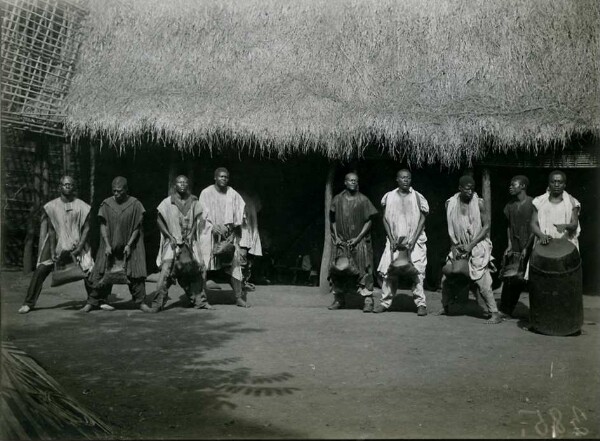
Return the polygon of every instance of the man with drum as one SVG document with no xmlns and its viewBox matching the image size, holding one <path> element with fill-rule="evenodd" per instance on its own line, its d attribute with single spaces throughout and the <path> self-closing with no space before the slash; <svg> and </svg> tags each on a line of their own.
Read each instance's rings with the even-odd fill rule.
<svg viewBox="0 0 600 441">
<path fill-rule="evenodd" d="M 33 309 L 40 295 L 44 281 L 53 271 L 55 262 L 65 254 L 70 253 L 78 262 L 82 270 L 87 273 L 92 269 L 94 263 L 91 254 L 91 249 L 87 240 L 89 231 L 89 218 L 90 206 L 75 196 L 75 181 L 71 176 L 65 175 L 60 180 L 60 196 L 44 205 L 41 218 L 40 235 L 40 243 L 36 269 L 32 276 L 25 300 L 17 313 L 26 314 Z M 90 286 L 86 278 L 84 281 L 86 291 L 90 292 Z"/>
<path fill-rule="evenodd" d="M 512 177 L 509 189 L 511 199 L 505 206 L 503 211 L 508 221 L 507 233 L 508 239 L 508 246 L 504 253 L 504 264 L 501 272 L 503 279 L 501 301 L 499 309 L 503 317 L 511 316 L 522 292 L 526 286 L 524 275 L 527 260 L 533 244 L 534 236 L 531 227 L 531 221 L 534 210 L 533 198 L 527 195 L 527 189 L 529 185 L 528 177 L 521 175 Z"/>
<path fill-rule="evenodd" d="M 214 184 L 207 187 L 200 193 L 199 199 L 202 209 L 205 222 L 200 235 L 200 242 L 202 254 L 208 275 L 213 274 L 217 271 L 223 271 L 229 276 L 230 284 L 234 292 L 237 306 L 247 308 L 249 306 L 244 298 L 243 281 L 243 268 L 246 264 L 248 256 L 248 248 L 240 247 L 240 241 L 242 237 L 242 226 L 245 220 L 245 203 L 240 194 L 229 185 L 229 172 L 226 168 L 220 167 L 214 171 Z M 231 251 L 224 252 L 226 245 Z"/>
<path fill-rule="evenodd" d="M 197 231 L 202 228 L 202 208 L 197 198 L 189 192 L 189 179 L 185 176 L 181 175 L 176 178 L 175 185 L 175 192 L 159 204 L 157 221 L 161 236 L 159 251 L 156 263 L 161 270 L 152 302 L 152 312 L 157 312 L 165 307 L 169 287 L 177 281 L 184 290 L 191 304 L 197 309 L 213 309 L 207 300 L 203 277 L 204 265 L 201 257 Z M 177 271 L 179 261 L 183 260 L 183 256 L 187 256 L 186 265 L 186 271 Z"/>
<path fill-rule="evenodd" d="M 112 291 L 112 284 L 106 281 L 105 274 L 110 271 L 110 266 L 118 261 L 123 261 L 129 289 L 136 309 L 140 309 L 145 312 L 151 312 L 150 308 L 144 303 L 146 295 L 145 282 L 147 274 L 146 267 L 146 258 L 142 225 L 145 210 L 141 202 L 136 198 L 128 194 L 128 182 L 126 178 L 119 176 L 113 179 L 111 188 L 113 196 L 107 198 L 101 203 L 98 214 L 101 239 L 94 268 L 90 278 L 93 285 L 93 290 L 88 296 L 88 301 L 81 311 L 88 312 L 96 308 L 110 311 L 115 308 L 105 302 Z"/>
<path fill-rule="evenodd" d="M 466 259 L 468 264 L 465 275 L 469 284 L 474 284 L 478 294 L 484 301 L 489 317 L 486 324 L 496 324 L 501 323 L 502 319 L 497 307 L 492 290 L 492 279 L 489 267 L 492 257 L 492 243 L 489 238 L 490 224 L 489 213 L 486 212 L 484 203 L 474 191 L 475 181 L 470 175 L 460 177 L 459 184 L 459 192 L 446 201 L 446 210 L 449 236 L 451 240 L 451 250 L 447 260 L 451 264 L 454 259 Z M 451 291 L 459 289 L 468 289 L 469 285 L 463 286 L 449 283 L 449 275 L 444 275 L 442 282 L 442 304 L 443 308 L 437 315 L 448 315 L 451 299 L 456 293 Z"/>
<path fill-rule="evenodd" d="M 372 224 L 372 217 L 377 214 L 377 210 L 366 196 L 359 192 L 359 179 L 357 173 L 347 173 L 344 181 L 345 189 L 334 197 L 331 204 L 330 215 L 332 239 L 335 248 L 332 254 L 332 262 L 335 266 L 336 257 L 344 256 L 353 260 L 357 273 L 354 277 L 346 274 L 335 274 L 335 267 L 330 269 L 329 278 L 331 282 L 334 301 L 327 309 L 334 310 L 342 309 L 345 305 L 345 294 L 350 291 L 354 291 L 364 297 L 364 303 L 363 312 L 373 312 L 373 253 L 370 232 Z"/>
<path fill-rule="evenodd" d="M 533 199 L 533 203 L 534 209 L 531 222 L 531 228 L 536 237 L 536 247 L 538 243 L 544 245 L 548 244 L 552 239 L 565 238 L 571 242 L 579 249 L 578 237 L 580 233 L 579 216 L 581 205 L 575 198 L 565 191 L 566 185 L 566 175 L 562 171 L 556 170 L 551 172 L 549 176 L 548 191 L 544 194 Z"/>
<path fill-rule="evenodd" d="M 423 287 L 427 262 L 426 235 L 424 230 L 425 218 L 429 211 L 429 205 L 424 196 L 411 187 L 412 177 L 410 170 L 402 169 L 396 175 L 397 188 L 385 194 L 382 199 L 381 203 L 384 208 L 384 217 L 383 222 L 387 238 L 385 248 L 377 269 L 382 289 L 382 295 L 380 303 L 372 312 L 379 313 L 387 311 L 390 307 L 398 286 L 398 277 L 389 273 L 390 266 L 400 253 L 400 249 L 407 250 L 410 261 L 416 272 L 410 276 L 413 280 L 412 287 L 413 298 L 417 308 L 417 316 L 427 316 L 426 299 Z"/>
</svg>

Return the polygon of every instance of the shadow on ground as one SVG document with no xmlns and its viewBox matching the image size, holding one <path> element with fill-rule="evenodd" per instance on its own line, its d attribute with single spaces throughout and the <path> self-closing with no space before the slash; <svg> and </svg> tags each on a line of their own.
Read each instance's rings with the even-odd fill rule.
<svg viewBox="0 0 600 441">
<path fill-rule="evenodd" d="M 238 322 L 225 322 L 214 317 L 213 312 L 179 309 L 154 315 L 146 315 L 139 311 L 102 312 L 68 315 L 44 325 L 12 321 L 10 327 L 3 326 L 3 339 L 14 343 L 27 352 L 74 397 L 111 426 L 114 438 L 219 438 L 223 437 L 246 438 L 293 438 L 302 436 L 269 425 L 265 426 L 236 418 L 233 396 L 242 394 L 258 398 L 294 394 L 299 389 L 284 386 L 293 376 L 287 372 L 257 376 L 244 367 L 242 357 L 211 358 L 212 351 L 245 334 L 263 332 Z M 83 303 L 70 301 L 46 309 L 75 309 Z"/>
</svg>

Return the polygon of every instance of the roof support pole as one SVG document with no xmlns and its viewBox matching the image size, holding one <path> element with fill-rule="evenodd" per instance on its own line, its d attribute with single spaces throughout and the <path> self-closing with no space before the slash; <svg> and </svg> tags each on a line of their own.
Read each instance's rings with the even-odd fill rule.
<svg viewBox="0 0 600 441">
<path fill-rule="evenodd" d="M 337 166 L 335 162 L 330 162 L 325 185 L 325 213 L 324 211 L 325 221 L 324 243 L 320 270 L 319 285 L 321 293 L 327 293 L 329 290 L 328 278 L 329 266 L 332 250 L 332 241 L 329 214 L 331 207 L 334 177 Z"/>
<path fill-rule="evenodd" d="M 36 226 L 38 223 L 42 204 L 47 201 L 49 193 L 48 179 L 49 175 L 47 159 L 48 149 L 46 145 L 41 145 L 37 139 L 31 142 L 35 149 L 35 158 L 33 174 L 33 203 L 30 209 L 30 215 L 27 222 L 26 236 L 23 251 L 23 274 L 29 274 L 35 267 L 35 258 L 33 252 L 33 245 L 36 232 Z"/>
<path fill-rule="evenodd" d="M 484 200 L 484 204 L 487 216 L 491 227 L 491 182 L 489 168 L 483 168 L 482 179 L 482 195 Z"/>
<path fill-rule="evenodd" d="M 89 203 L 92 208 L 94 204 L 95 192 L 95 185 L 96 163 L 96 145 L 92 143 L 90 147 L 90 170 L 89 181 L 90 191 L 89 195 L 90 201 L 89 199 Z"/>
<path fill-rule="evenodd" d="M 175 178 L 176 178 L 178 171 L 178 159 L 177 154 L 173 148 L 169 154 L 169 164 L 168 187 L 168 195 L 171 196 L 174 191 Z"/>
</svg>

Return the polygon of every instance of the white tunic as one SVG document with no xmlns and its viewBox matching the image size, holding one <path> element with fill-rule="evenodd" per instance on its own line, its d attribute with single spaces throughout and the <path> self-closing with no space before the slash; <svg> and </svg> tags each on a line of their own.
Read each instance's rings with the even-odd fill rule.
<svg viewBox="0 0 600 441">
<path fill-rule="evenodd" d="M 398 238 L 403 236 L 409 239 L 413 236 L 417 228 L 421 213 L 427 214 L 429 211 L 428 203 L 425 197 L 411 187 L 407 196 L 402 196 L 399 189 L 392 190 L 384 195 L 380 203 L 384 208 L 384 217 L 388 224 L 394 238 Z M 427 263 L 427 254 L 426 246 L 427 238 L 424 228 L 417 240 L 414 248 L 411 254 L 411 259 L 413 264 L 419 273 L 424 273 Z M 398 251 L 392 253 L 389 239 L 386 239 L 386 245 L 377 270 L 385 278 L 391 262 L 398 256 Z"/>
</svg>

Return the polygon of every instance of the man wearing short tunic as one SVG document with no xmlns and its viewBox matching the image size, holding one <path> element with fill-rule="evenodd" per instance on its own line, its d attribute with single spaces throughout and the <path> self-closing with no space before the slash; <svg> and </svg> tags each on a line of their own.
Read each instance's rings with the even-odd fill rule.
<svg viewBox="0 0 600 441">
<path fill-rule="evenodd" d="M 579 245 L 578 238 L 580 233 L 579 216 L 581 208 L 579 201 L 565 191 L 567 178 L 563 171 L 555 170 L 549 174 L 549 180 L 548 191 L 543 195 L 536 197 L 533 201 L 534 210 L 531 223 L 531 227 L 536 237 L 534 247 L 540 245 L 547 245 L 552 239 L 565 238 L 571 242 L 579 249 Z"/>
<path fill-rule="evenodd" d="M 346 247 L 355 264 L 359 274 L 354 277 L 336 275 L 330 273 L 330 279 L 334 296 L 334 303 L 328 308 L 333 311 L 345 307 L 345 293 L 350 290 L 364 296 L 364 303 L 363 312 L 373 312 L 373 254 L 370 233 L 373 218 L 378 212 L 368 198 L 358 191 L 359 179 L 357 173 L 348 173 L 345 177 L 345 189 L 334 197 L 331 204 L 330 217 L 333 243 L 335 247 L 332 257 L 332 263 L 339 255 L 344 253 L 344 247 Z"/>
<path fill-rule="evenodd" d="M 202 190 L 199 197 L 199 201 L 202 208 L 205 223 L 200 236 L 200 244 L 204 261 L 207 271 L 207 278 L 212 276 L 217 271 L 223 271 L 229 275 L 230 283 L 235 295 L 237 307 L 249 307 L 243 296 L 242 279 L 243 281 L 242 265 L 247 257 L 247 249 L 240 247 L 240 242 L 245 213 L 245 203 L 239 193 L 229 186 L 229 171 L 225 168 L 220 167 L 215 170 L 214 177 L 215 183 Z M 235 248 L 233 257 L 214 255 L 214 244 L 224 240 L 231 240 Z"/>
<path fill-rule="evenodd" d="M 459 179 L 459 192 L 446 201 L 446 210 L 449 236 L 451 240 L 451 250 L 447 258 L 448 263 L 455 256 L 468 259 L 469 280 L 475 284 L 477 294 L 482 297 L 490 317 L 486 323 L 491 324 L 501 323 L 502 319 L 497 307 L 492 290 L 492 280 L 489 267 L 492 257 L 492 243 L 489 237 L 490 226 L 489 215 L 486 211 L 484 203 L 474 191 L 475 181 L 471 176 L 466 175 Z M 442 280 L 442 303 L 443 309 L 437 314 L 442 315 L 448 315 L 451 296 L 452 287 L 445 275 Z M 468 289 L 468 285 L 464 287 Z"/>
<path fill-rule="evenodd" d="M 36 268 L 31 280 L 24 303 L 18 311 L 21 315 L 30 312 L 35 306 L 41 292 L 44 281 L 53 271 L 54 263 L 63 253 L 70 252 L 77 260 L 83 271 L 87 273 L 92 269 L 94 263 L 91 254 L 90 246 L 87 241 L 89 230 L 89 219 L 90 205 L 75 197 L 75 182 L 71 176 L 63 176 L 60 181 L 60 196 L 44 205 L 41 218 L 39 251 Z M 90 292 L 90 287 L 86 278 L 84 282 L 86 291 Z"/>
<path fill-rule="evenodd" d="M 161 202 L 157 208 L 158 212 L 157 222 L 161 235 L 161 239 L 156 263 L 161 270 L 157 283 L 156 290 L 152 304 L 152 312 L 157 312 L 165 307 L 168 297 L 168 288 L 177 281 L 184 291 L 190 303 L 194 308 L 208 310 L 213 309 L 207 300 L 204 284 L 203 273 L 204 267 L 200 251 L 197 231 L 202 228 L 202 209 L 198 200 L 189 190 L 189 182 L 186 176 L 181 175 L 176 178 L 175 185 L 175 192 Z M 175 260 L 180 256 L 184 245 L 189 248 L 193 262 L 197 265 L 197 271 L 193 271 L 187 274 L 174 274 Z"/>
<path fill-rule="evenodd" d="M 412 283 L 412 292 L 418 316 L 427 316 L 426 299 L 423 287 L 427 262 L 426 235 L 424 229 L 425 218 L 429 211 L 428 203 L 424 196 L 411 187 L 412 177 L 410 170 L 402 169 L 396 175 L 397 188 L 385 194 L 381 202 L 384 209 L 384 226 L 387 238 L 386 245 L 377 270 L 382 288 L 382 295 L 380 303 L 373 312 L 380 313 L 388 310 L 396 293 L 398 281 L 397 277 L 388 274 L 388 270 L 394 259 L 398 257 L 400 248 L 406 248 L 409 252 L 411 262 L 417 272 Z"/>
<path fill-rule="evenodd" d="M 519 175 L 512 178 L 509 189 L 511 199 L 504 208 L 504 214 L 507 218 L 508 224 L 507 232 L 508 236 L 508 245 L 504 255 L 508 257 L 511 253 L 516 254 L 520 254 L 522 262 L 525 263 L 533 243 L 534 236 L 531 227 L 531 221 L 534 210 L 532 202 L 533 198 L 527 195 L 527 189 L 529 185 L 529 181 L 527 176 Z M 512 278 L 508 278 L 503 281 L 503 285 L 499 310 L 504 317 L 511 316 L 518 301 L 521 293 L 526 288 L 526 281 L 522 279 Z"/>
<path fill-rule="evenodd" d="M 125 261 L 126 274 L 129 281 L 128 285 L 135 307 L 145 312 L 150 312 L 150 308 L 143 303 L 146 297 L 145 280 L 147 275 L 145 257 L 145 250 L 143 237 L 142 224 L 145 209 L 139 200 L 128 194 L 128 183 L 126 178 L 118 176 L 112 182 L 112 190 L 113 196 L 107 198 L 101 203 L 98 214 L 100 225 L 101 240 L 96 257 L 95 267 L 92 272 L 91 281 L 94 288 L 88 297 L 88 302 L 81 311 L 88 312 L 97 307 L 106 310 L 113 310 L 114 308 L 105 302 L 111 292 L 112 285 L 100 283 L 108 268 L 109 262 L 118 259 Z"/>
</svg>

